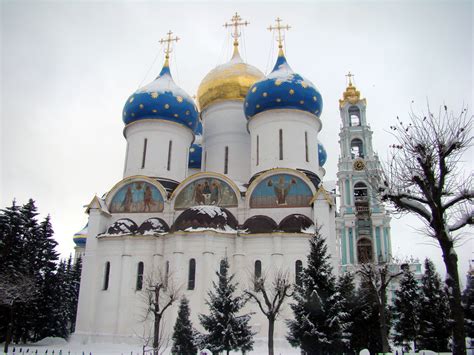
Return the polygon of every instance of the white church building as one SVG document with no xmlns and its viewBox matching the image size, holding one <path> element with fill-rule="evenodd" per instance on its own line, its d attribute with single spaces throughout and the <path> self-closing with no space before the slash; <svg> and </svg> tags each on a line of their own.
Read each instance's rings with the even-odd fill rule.
<svg viewBox="0 0 474 355">
<path fill-rule="evenodd" d="M 189 300 L 193 325 L 201 331 L 197 314 L 209 312 L 205 301 L 222 259 L 227 258 L 240 290 L 252 286 L 253 277 L 263 275 L 270 277 L 278 271 L 288 272 L 293 282 L 305 264 L 309 248 L 309 240 L 318 226 L 327 243 L 334 271 L 338 273 L 362 261 L 385 259 L 391 253 L 389 217 L 371 190 L 369 179 L 378 175 L 379 161 L 372 147 L 372 133 L 367 123 L 366 104 L 349 77 L 349 83 L 339 103 L 325 103 L 339 106 L 342 125 L 339 137 L 341 151 L 338 164 L 338 209 L 334 183 L 325 182 L 326 152 L 318 138 L 324 124 L 322 95 L 311 81 L 292 70 L 283 51 L 281 31 L 286 28 L 278 18 L 275 28 L 278 34 L 279 52 L 273 71 L 266 76 L 258 69 L 244 62 L 239 53 L 239 27 L 242 23 L 237 15 L 233 17 L 234 35 L 234 51 L 230 60 L 210 71 L 203 79 L 199 87 L 196 101 L 173 81 L 169 60 L 172 33 L 163 41 L 168 45 L 163 68 L 155 80 L 133 93 L 126 101 L 123 111 L 124 135 L 127 144 L 123 177 L 102 196 L 94 196 L 86 211 L 89 215 L 88 226 L 74 236 L 76 255 L 84 258 L 75 336 L 87 341 L 137 341 L 151 328 L 152 320 L 144 321 L 143 297 L 147 276 L 160 274 L 171 280 Z M 267 321 L 255 304 L 248 303 L 244 312 L 255 312 L 250 322 L 256 334 L 256 341 L 266 341 Z M 285 344 L 286 328 L 284 320 L 293 317 L 287 305 L 276 324 L 275 344 Z M 165 313 L 164 330 L 170 336 L 177 313 L 177 303 Z"/>
</svg>

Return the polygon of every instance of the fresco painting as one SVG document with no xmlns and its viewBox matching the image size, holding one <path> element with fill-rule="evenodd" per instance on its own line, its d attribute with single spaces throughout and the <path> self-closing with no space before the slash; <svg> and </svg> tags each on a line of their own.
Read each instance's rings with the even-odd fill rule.
<svg viewBox="0 0 474 355">
<path fill-rule="evenodd" d="M 202 178 L 189 183 L 177 196 L 175 202 L 175 209 L 184 209 L 198 205 L 214 205 L 222 207 L 230 207 L 237 206 L 237 198 L 232 188 L 225 182 L 219 179 L 213 178 Z"/>
<path fill-rule="evenodd" d="M 308 207 L 312 196 L 311 188 L 300 178 L 289 174 L 278 174 L 262 180 L 255 188 L 250 199 L 250 207 L 253 208 L 298 207 Z"/>
<path fill-rule="evenodd" d="M 124 212 L 133 213 L 162 212 L 164 205 L 163 198 L 158 188 L 148 182 L 140 181 L 135 181 L 124 186 L 115 194 L 112 200 L 110 208 L 110 212 L 115 213 L 120 213 Z"/>
</svg>

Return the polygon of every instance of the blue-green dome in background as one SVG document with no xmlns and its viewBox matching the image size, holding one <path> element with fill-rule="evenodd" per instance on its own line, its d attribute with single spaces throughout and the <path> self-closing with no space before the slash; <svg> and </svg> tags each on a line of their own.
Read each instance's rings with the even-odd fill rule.
<svg viewBox="0 0 474 355">
<path fill-rule="evenodd" d="M 88 224 L 86 224 L 86 226 L 80 231 L 74 234 L 73 239 L 74 243 L 79 247 L 85 247 L 87 239 L 88 229 Z"/>
<path fill-rule="evenodd" d="M 272 71 L 267 77 L 260 81 L 255 83 L 249 90 L 246 96 L 244 106 L 245 114 L 248 119 L 259 113 L 274 109 L 290 109 L 306 111 L 318 117 L 322 114 L 323 103 L 321 95 L 314 85 L 308 80 L 293 71 L 289 65 L 282 51 L 280 51 L 277 61 Z"/>
<path fill-rule="evenodd" d="M 126 125 L 144 119 L 154 119 L 170 121 L 181 124 L 189 128 L 194 131 L 199 121 L 197 108 L 192 98 L 174 82 L 169 69 L 168 61 L 166 61 L 158 77 L 151 83 L 139 89 L 128 98 L 123 110 L 123 121 Z"/>
<path fill-rule="evenodd" d="M 194 169 L 201 169 L 202 157 L 202 135 L 203 129 L 201 121 L 199 121 L 196 129 L 194 132 L 195 138 L 194 142 L 190 148 L 189 152 L 189 156 L 188 167 Z"/>
<path fill-rule="evenodd" d="M 318 152 L 319 166 L 323 167 L 327 160 L 327 153 L 324 147 L 321 143 L 318 143 Z"/>
</svg>

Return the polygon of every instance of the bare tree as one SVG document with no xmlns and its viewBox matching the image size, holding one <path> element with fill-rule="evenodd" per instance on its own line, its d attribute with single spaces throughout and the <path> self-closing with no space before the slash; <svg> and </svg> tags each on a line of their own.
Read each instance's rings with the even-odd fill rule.
<svg viewBox="0 0 474 355">
<path fill-rule="evenodd" d="M 8 353 L 9 344 L 11 343 L 15 310 L 17 306 L 27 303 L 35 297 L 36 286 L 35 279 L 32 277 L 21 274 L 15 275 L 8 273 L 0 273 L 0 305 L 8 309 L 9 313 L 9 318 L 6 337 L 4 347 L 4 352 Z"/>
<path fill-rule="evenodd" d="M 389 332 L 389 322 L 387 318 L 387 289 L 392 281 L 402 274 L 402 273 L 397 266 L 396 271 L 393 271 L 394 262 L 386 261 L 382 261 L 375 263 L 367 263 L 359 264 L 357 272 L 360 276 L 362 281 L 372 294 L 376 301 L 378 309 L 378 314 L 380 325 L 380 332 L 382 344 L 382 350 L 385 354 L 390 351 L 388 338 Z"/>
<path fill-rule="evenodd" d="M 158 270 L 158 272 L 147 275 L 145 279 L 144 286 L 143 300 L 146 306 L 144 321 L 147 321 L 151 316 L 153 323 L 152 329 L 153 341 L 153 354 L 157 355 L 161 348 L 165 348 L 167 340 L 164 334 L 164 330 L 162 324 L 164 314 L 168 308 L 172 306 L 173 303 L 179 299 L 180 291 L 173 281 L 172 275 L 166 273 L 166 274 Z"/>
<path fill-rule="evenodd" d="M 474 193 L 471 174 L 464 178 L 460 163 L 463 155 L 472 143 L 471 130 L 474 116 L 470 116 L 465 108 L 459 115 L 449 112 L 446 106 L 442 107 L 436 116 L 431 112 L 428 105 L 428 113 L 424 115 L 410 114 L 410 122 L 404 123 L 397 117 L 397 125 L 390 127 L 397 142 L 393 147 L 389 162 L 384 172 L 384 181 L 380 189 L 383 199 L 391 202 L 399 212 L 414 213 L 426 224 L 429 236 L 434 238 L 441 248 L 447 275 L 446 282 L 451 310 L 451 316 L 454 321 L 453 330 L 453 354 L 465 354 L 464 316 L 461 304 L 461 292 L 457 265 L 458 258 L 454 248 L 456 237 L 452 234 L 467 225 L 474 225 L 474 211 L 472 204 Z"/>
<path fill-rule="evenodd" d="M 281 310 L 281 308 L 286 298 L 292 296 L 291 291 L 292 285 L 290 282 L 288 272 L 278 271 L 271 279 L 271 281 L 268 280 L 268 274 L 260 277 L 253 277 L 253 289 L 248 289 L 244 291 L 246 295 L 256 303 L 261 311 L 268 318 L 268 355 L 274 355 L 274 324 Z"/>
</svg>

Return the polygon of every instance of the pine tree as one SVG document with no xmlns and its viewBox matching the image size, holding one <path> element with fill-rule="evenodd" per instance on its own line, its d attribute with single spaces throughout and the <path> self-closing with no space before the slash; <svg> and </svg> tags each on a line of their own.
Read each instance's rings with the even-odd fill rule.
<svg viewBox="0 0 474 355">
<path fill-rule="evenodd" d="M 420 307 L 420 328 L 418 340 L 418 345 L 419 349 L 427 349 L 438 352 L 450 351 L 449 340 L 451 336 L 450 311 L 449 302 L 440 277 L 436 271 L 433 263 L 427 258 L 424 264 L 425 270 L 422 279 L 422 295 Z"/>
<path fill-rule="evenodd" d="M 307 259 L 307 267 L 303 269 L 301 277 L 301 286 L 295 286 L 294 298 L 296 302 L 291 305 L 295 318 L 287 322 L 289 329 L 287 338 L 291 345 L 298 346 L 308 354 L 330 353 L 340 351 L 343 346 L 342 334 L 347 325 L 347 320 L 341 318 L 337 315 L 341 308 L 343 303 L 336 290 L 336 283 L 329 261 L 329 257 L 324 239 L 317 232 L 310 241 L 310 253 Z"/>
<path fill-rule="evenodd" d="M 420 294 L 420 288 L 415 278 L 414 273 L 410 270 L 409 265 L 406 264 L 402 266 L 403 273 L 400 280 L 399 287 L 395 292 L 395 298 L 392 313 L 394 320 L 394 342 L 396 345 L 403 346 L 404 351 L 410 351 L 412 341 L 414 344 L 414 350 L 417 351 L 417 346 L 416 341 L 420 326 L 419 318 L 420 304 L 421 299 Z"/>
<path fill-rule="evenodd" d="M 336 286 L 336 290 L 340 295 L 341 301 L 341 305 L 339 309 L 340 316 L 342 320 L 340 327 L 342 331 L 341 334 L 341 339 L 342 343 L 341 352 L 349 352 L 352 348 L 352 340 L 354 331 L 355 311 L 357 303 L 356 295 L 355 293 L 354 278 L 353 274 L 349 272 L 344 272 L 339 278 Z"/>
<path fill-rule="evenodd" d="M 82 265 L 82 259 L 79 257 L 75 262 L 72 269 L 71 274 L 71 288 L 72 294 L 70 299 L 71 315 L 69 332 L 74 334 L 76 321 L 77 313 L 78 300 L 79 296 Z"/>
<path fill-rule="evenodd" d="M 172 337 L 173 343 L 172 350 L 171 350 L 173 354 L 186 355 L 195 355 L 198 350 L 196 346 L 194 337 L 195 333 L 190 320 L 190 315 L 189 302 L 187 298 L 183 296 L 181 299 L 178 312 L 178 316 L 176 320 Z"/>
<path fill-rule="evenodd" d="M 209 299 L 205 302 L 209 307 L 210 311 L 209 315 L 200 314 L 199 317 L 201 324 L 208 333 L 202 336 L 201 343 L 214 353 L 225 351 L 227 355 L 232 350 L 250 351 L 253 347 L 253 338 L 254 334 L 249 326 L 250 314 L 237 315 L 246 303 L 246 301 L 243 295 L 233 296 L 236 290 L 237 284 L 232 282 L 235 275 L 228 275 L 229 264 L 226 258 L 221 261 L 220 270 L 216 274 L 218 277 L 218 283 L 213 282 L 213 291 L 208 292 Z"/>
</svg>

